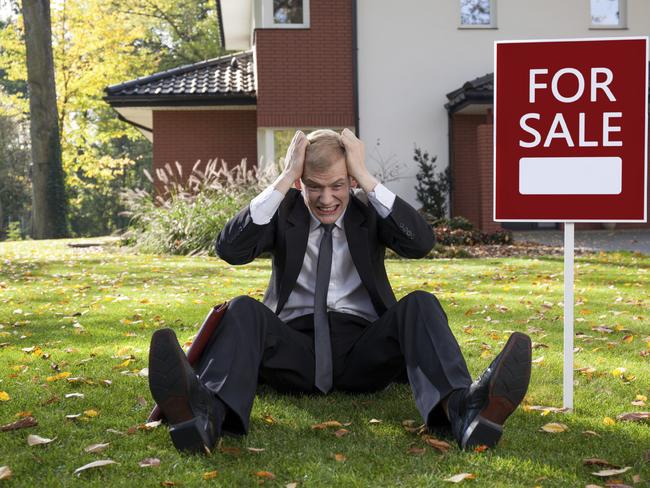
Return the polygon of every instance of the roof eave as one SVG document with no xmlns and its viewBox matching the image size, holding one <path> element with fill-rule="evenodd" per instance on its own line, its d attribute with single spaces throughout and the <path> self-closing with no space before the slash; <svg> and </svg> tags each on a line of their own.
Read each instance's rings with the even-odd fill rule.
<svg viewBox="0 0 650 488">
<path fill-rule="evenodd" d="M 257 101 L 255 96 L 225 96 L 203 95 L 204 96 L 171 95 L 155 96 L 106 96 L 102 98 L 113 107 L 149 107 L 172 106 L 209 106 L 250 105 L 256 105 Z"/>
</svg>

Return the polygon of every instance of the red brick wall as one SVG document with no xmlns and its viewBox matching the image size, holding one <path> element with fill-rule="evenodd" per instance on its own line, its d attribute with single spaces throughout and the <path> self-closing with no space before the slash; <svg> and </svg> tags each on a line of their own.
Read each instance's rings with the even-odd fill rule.
<svg viewBox="0 0 650 488">
<path fill-rule="evenodd" d="M 501 225 L 493 221 L 493 123 L 488 123 L 479 125 L 476 130 L 477 152 L 477 167 L 475 172 L 475 176 L 479 181 L 479 212 L 480 216 L 479 225 L 479 229 L 484 232 L 494 232 L 501 229 Z"/>
<path fill-rule="evenodd" d="M 200 159 L 204 165 L 208 160 L 218 158 L 227 162 L 229 166 L 239 164 L 244 157 L 251 166 L 257 163 L 257 145 L 256 114 L 254 110 L 198 110 L 168 111 L 153 111 L 154 142 L 153 147 L 153 161 L 154 169 L 163 167 L 167 162 L 173 166 L 177 160 L 181 165 L 186 178 L 195 164 Z"/>
<path fill-rule="evenodd" d="M 257 29 L 256 34 L 256 52 L 258 89 L 257 96 L 257 122 L 259 127 L 355 127 L 353 92 L 352 11 L 352 3 L 348 0 L 310 0 L 310 29 Z"/>
<path fill-rule="evenodd" d="M 453 187 L 452 191 L 451 212 L 452 216 L 461 216 L 467 218 L 478 228 L 481 220 L 480 203 L 480 189 L 481 183 L 477 173 L 477 127 L 485 121 L 485 115 L 461 115 L 455 114 L 452 119 L 453 149 L 453 161 L 451 162 Z"/>
</svg>

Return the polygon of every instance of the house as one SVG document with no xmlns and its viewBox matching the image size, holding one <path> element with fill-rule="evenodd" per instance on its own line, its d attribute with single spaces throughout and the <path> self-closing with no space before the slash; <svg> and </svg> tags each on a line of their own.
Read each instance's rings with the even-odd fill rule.
<svg viewBox="0 0 650 488">
<path fill-rule="evenodd" d="M 153 141 L 155 167 L 177 160 L 186 168 L 198 161 L 217 157 L 236 164 L 242 157 L 264 164 L 283 156 L 289 135 L 296 129 L 353 128 L 366 143 L 367 165 L 375 171 L 386 166 L 400 171 L 385 184 L 411 203 L 417 204 L 414 191 L 416 167 L 412 157 L 416 146 L 436 155 L 440 170 L 451 165 L 453 188 L 450 197 L 450 214 L 465 216 L 486 232 L 500 227 L 492 221 L 492 96 L 493 44 L 494 40 L 638 36 L 650 34 L 650 3 L 645 0 L 545 0 L 405 0 L 401 2 L 386 0 L 219 0 L 222 43 L 237 54 L 174 69 L 106 88 L 106 98 L 124 120 L 133 124 Z"/>
</svg>

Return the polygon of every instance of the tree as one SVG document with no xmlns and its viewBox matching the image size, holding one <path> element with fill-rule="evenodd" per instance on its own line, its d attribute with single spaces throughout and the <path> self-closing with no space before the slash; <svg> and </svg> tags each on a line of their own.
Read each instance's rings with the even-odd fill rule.
<svg viewBox="0 0 650 488">
<path fill-rule="evenodd" d="M 67 207 L 61 158 L 61 145 L 59 137 L 59 128 L 51 37 L 51 24 L 49 0 L 23 0 L 22 4 L 25 32 L 27 78 L 29 90 L 30 124 L 32 167 L 32 237 L 39 239 L 64 237 L 68 235 L 67 216 Z"/>
<path fill-rule="evenodd" d="M 211 0 L 134 0 L 129 2 L 98 0 L 60 0 L 52 4 L 51 15 L 52 39 L 62 152 L 62 161 L 68 198 L 68 216 L 73 235 L 96 235 L 111 232 L 121 225 L 119 195 L 122 185 L 143 185 L 142 169 L 151 163 L 151 144 L 132 126 L 119 120 L 114 111 L 102 99 L 104 87 L 175 66 L 217 56 L 222 53 L 219 43 L 216 3 Z M 26 77 L 23 20 L 19 15 L 0 31 L 0 78 L 4 70 L 6 77 L 0 85 L 10 82 L 17 88 Z M 27 110 L 26 98 L 18 89 L 0 91 L 0 113 L 19 115 Z"/>
<path fill-rule="evenodd" d="M 430 157 L 429 153 L 417 147 L 415 149 L 414 161 L 418 162 L 419 170 L 416 176 L 417 181 L 416 190 L 416 198 L 422 205 L 423 210 L 436 219 L 441 219 L 446 217 L 447 209 L 447 200 L 450 187 L 450 175 L 449 166 L 445 171 L 439 172 L 436 171 L 436 164 L 437 156 Z"/>
</svg>

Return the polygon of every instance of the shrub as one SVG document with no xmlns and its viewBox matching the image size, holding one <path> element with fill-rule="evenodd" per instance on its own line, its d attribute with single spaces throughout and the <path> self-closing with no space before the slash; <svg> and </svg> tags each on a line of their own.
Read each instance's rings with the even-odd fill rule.
<svg viewBox="0 0 650 488">
<path fill-rule="evenodd" d="M 417 181 L 416 190 L 416 198 L 422 205 L 422 210 L 436 219 L 440 219 L 445 217 L 447 212 L 447 199 L 450 188 L 450 172 L 448 166 L 445 171 L 436 172 L 436 164 L 437 156 L 430 157 L 429 153 L 417 147 L 415 149 L 414 161 L 418 163 L 419 169 L 416 177 Z"/>
<path fill-rule="evenodd" d="M 224 162 L 219 167 L 216 160 L 210 160 L 203 171 L 198 169 L 200 162 L 195 165 L 187 179 L 183 179 L 182 169 L 178 163 L 172 168 L 169 164 L 156 172 L 157 183 L 147 172 L 148 178 L 161 190 L 155 198 L 147 191 L 140 189 L 122 191 L 122 199 L 128 211 L 122 213 L 130 218 L 129 229 L 124 235 L 125 242 L 143 252 L 191 255 L 196 254 L 214 254 L 214 240 L 227 221 L 265 187 L 269 184 L 275 173 L 275 168 L 270 165 L 267 171 L 259 172 L 254 168 L 248 169 L 245 160 L 229 170 Z"/>
</svg>

